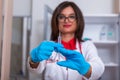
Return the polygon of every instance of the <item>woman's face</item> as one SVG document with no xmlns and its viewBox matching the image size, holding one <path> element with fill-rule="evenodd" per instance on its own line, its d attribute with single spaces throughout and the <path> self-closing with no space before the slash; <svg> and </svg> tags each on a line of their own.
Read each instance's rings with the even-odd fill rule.
<svg viewBox="0 0 120 80">
<path fill-rule="evenodd" d="M 76 20 L 76 16 L 74 11 L 72 7 L 68 6 L 70 7 L 67 7 L 63 9 L 58 17 L 58 24 L 59 22 L 58 28 L 59 26 L 59 31 L 64 34 L 68 33 L 72 34 L 70 33 L 75 33 L 77 27 Z"/>
</svg>

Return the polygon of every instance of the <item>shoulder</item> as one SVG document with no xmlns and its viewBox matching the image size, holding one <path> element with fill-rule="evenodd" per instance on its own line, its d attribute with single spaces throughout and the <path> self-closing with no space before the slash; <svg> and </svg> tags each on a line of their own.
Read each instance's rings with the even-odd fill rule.
<svg viewBox="0 0 120 80">
<path fill-rule="evenodd" d="M 84 54 L 90 54 L 88 53 L 92 54 L 90 53 L 94 54 L 92 53 L 97 53 L 97 49 L 93 42 L 90 40 L 86 40 L 88 41 L 81 42 L 81 46 Z"/>
<path fill-rule="evenodd" d="M 82 52 L 84 57 L 87 61 L 90 61 L 91 59 L 98 58 L 98 52 L 96 47 L 92 41 L 88 40 L 81 43 Z"/>
<path fill-rule="evenodd" d="M 89 46 L 94 47 L 95 46 L 93 42 L 90 40 L 86 40 L 88 41 L 81 42 L 81 45 L 87 47 L 91 47 Z"/>
</svg>

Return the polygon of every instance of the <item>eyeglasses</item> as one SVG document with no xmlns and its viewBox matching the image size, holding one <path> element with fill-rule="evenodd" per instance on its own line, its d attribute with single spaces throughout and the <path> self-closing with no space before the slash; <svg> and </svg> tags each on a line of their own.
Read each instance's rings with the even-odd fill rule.
<svg viewBox="0 0 120 80">
<path fill-rule="evenodd" d="M 74 22 L 76 20 L 76 16 L 75 15 L 71 15 L 67 17 L 63 15 L 59 15 L 58 17 L 58 21 L 61 22 L 65 22 L 67 18 L 69 22 Z"/>
</svg>

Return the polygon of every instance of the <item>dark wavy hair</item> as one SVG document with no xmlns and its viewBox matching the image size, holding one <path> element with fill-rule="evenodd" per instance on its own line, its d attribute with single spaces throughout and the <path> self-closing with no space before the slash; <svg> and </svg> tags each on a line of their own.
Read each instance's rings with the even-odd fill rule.
<svg viewBox="0 0 120 80">
<path fill-rule="evenodd" d="M 51 34 L 51 40 L 55 41 L 55 39 L 56 41 L 59 35 L 59 32 L 58 23 L 59 25 L 58 20 L 58 16 L 61 12 L 61 11 L 67 7 L 70 7 L 68 6 L 72 7 L 75 13 L 76 17 L 77 28 L 75 34 L 75 38 L 76 38 L 80 41 L 84 41 L 82 39 L 84 28 L 84 20 L 83 15 L 81 11 L 77 5 L 73 2 L 67 1 L 63 1 L 65 2 L 60 3 L 56 8 L 53 13 L 52 19 L 51 22 L 51 31 L 52 29 Z"/>
</svg>

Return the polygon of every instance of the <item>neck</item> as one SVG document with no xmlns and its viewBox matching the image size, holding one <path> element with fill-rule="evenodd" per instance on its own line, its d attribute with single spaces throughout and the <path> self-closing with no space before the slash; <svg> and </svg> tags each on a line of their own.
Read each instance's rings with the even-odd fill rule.
<svg viewBox="0 0 120 80">
<path fill-rule="evenodd" d="M 73 38 L 74 38 L 74 34 L 62 34 L 61 37 L 62 35 L 62 40 L 66 42 L 67 42 Z"/>
</svg>

